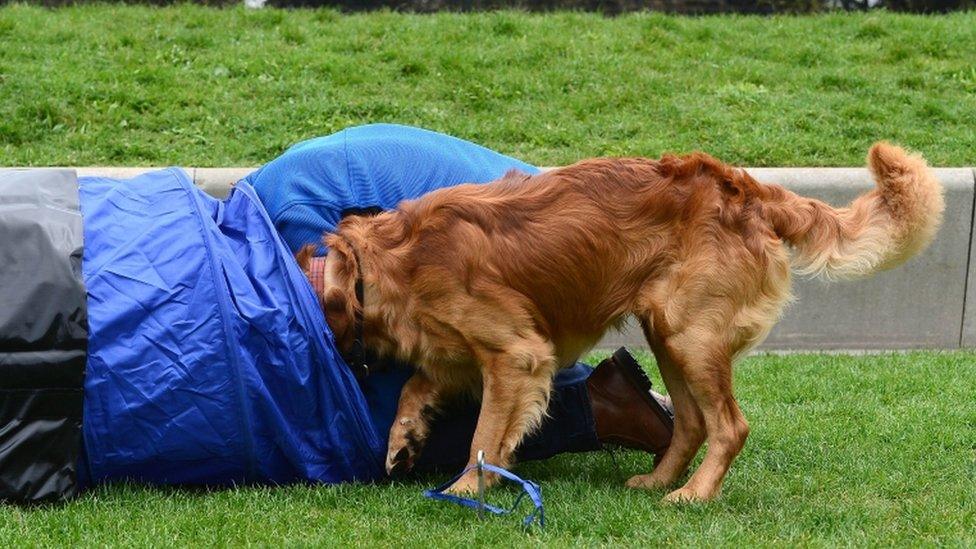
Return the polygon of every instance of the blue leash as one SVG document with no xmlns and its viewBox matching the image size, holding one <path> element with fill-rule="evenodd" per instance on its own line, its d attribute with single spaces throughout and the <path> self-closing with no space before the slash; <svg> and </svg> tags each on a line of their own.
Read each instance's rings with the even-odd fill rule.
<svg viewBox="0 0 976 549">
<path fill-rule="evenodd" d="M 523 479 L 505 469 L 483 462 L 482 458 L 476 463 L 468 466 L 450 480 L 435 488 L 424 491 L 424 496 L 432 499 L 452 502 L 462 506 L 478 510 L 480 516 L 486 510 L 496 515 L 505 515 L 514 512 L 521 502 L 527 494 L 535 507 L 533 511 L 523 519 L 523 526 L 527 528 L 536 523 L 541 527 L 545 526 L 544 509 L 540 485 L 531 481 Z M 522 486 L 523 490 L 510 508 L 506 509 L 491 505 L 484 502 L 484 471 L 493 472 L 508 480 L 518 483 Z M 479 500 L 443 493 L 446 489 L 468 472 L 475 469 L 479 470 Z"/>
</svg>

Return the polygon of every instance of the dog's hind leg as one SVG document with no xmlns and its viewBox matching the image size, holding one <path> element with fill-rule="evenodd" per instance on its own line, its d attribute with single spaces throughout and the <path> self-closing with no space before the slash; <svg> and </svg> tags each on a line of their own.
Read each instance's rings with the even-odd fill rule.
<svg viewBox="0 0 976 549">
<path fill-rule="evenodd" d="M 480 415 L 472 442 L 469 464 L 476 462 L 478 450 L 484 450 L 486 462 L 502 467 L 509 467 L 514 452 L 526 434 L 538 427 L 548 406 L 553 377 L 556 367 L 551 345 L 541 341 L 523 341 L 503 352 L 492 353 L 482 359 L 483 394 Z M 458 494 L 475 492 L 477 488 L 477 477 L 475 471 L 471 471 L 456 482 L 448 491 Z M 485 476 L 487 484 L 493 484 L 497 479 L 490 474 Z"/>
<path fill-rule="evenodd" d="M 661 489 L 673 485 L 685 472 L 704 441 L 705 435 L 705 428 L 701 412 L 694 400 L 676 363 L 669 355 L 660 340 L 652 332 L 651 324 L 642 318 L 641 323 L 645 336 L 655 355 L 656 360 L 674 407 L 674 431 L 670 446 L 651 474 L 635 475 L 627 481 L 626 487 L 643 489 Z"/>
<path fill-rule="evenodd" d="M 725 345 L 711 332 L 704 330 L 687 330 L 668 338 L 666 344 L 668 351 L 677 363 L 688 390 L 701 412 L 705 424 L 708 446 L 703 462 L 683 487 L 667 495 L 665 501 L 707 501 L 717 496 L 731 463 L 743 447 L 749 431 L 749 427 L 731 391 L 731 355 Z"/>
<path fill-rule="evenodd" d="M 399 400 L 397 413 L 390 431 L 386 468 L 388 475 L 409 471 L 413 466 L 415 458 L 418 456 L 429 433 L 429 423 L 437 405 L 438 395 L 437 385 L 422 372 L 418 369 L 403 387 Z"/>
</svg>

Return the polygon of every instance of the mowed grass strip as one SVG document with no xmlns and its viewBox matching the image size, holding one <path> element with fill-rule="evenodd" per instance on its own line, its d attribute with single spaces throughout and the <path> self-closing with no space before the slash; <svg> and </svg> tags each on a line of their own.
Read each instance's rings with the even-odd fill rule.
<svg viewBox="0 0 976 549">
<path fill-rule="evenodd" d="M 883 137 L 917 147 L 937 165 L 976 165 L 976 13 L 925 17 L 884 14 L 775 18 L 722 17 L 678 18 L 640 14 L 611 19 L 582 14 L 528 15 L 514 12 L 423 16 L 378 13 L 344 16 L 331 11 L 217 10 L 184 5 L 170 8 L 91 6 L 52 10 L 14 5 L 0 8 L 0 165 L 243 165 L 264 163 L 295 141 L 357 124 L 384 121 L 418 125 L 458 135 L 539 164 L 563 164 L 585 156 L 704 149 L 729 161 L 751 165 L 860 165 L 869 143 Z M 543 484 L 549 525 L 544 532 L 522 533 L 515 517 L 478 521 L 472 512 L 424 499 L 419 491 L 445 479 L 437 476 L 374 486 L 247 488 L 213 491 L 118 486 L 102 487 L 67 505 L 29 509 L 0 506 L 0 546 L 104 545 L 379 544 L 410 546 L 456 546 L 461 544 L 618 545 L 805 545 L 976 544 L 976 354 L 959 352 L 869 356 L 807 355 L 751 357 L 735 369 L 736 392 L 753 429 L 749 442 L 730 474 L 722 500 L 706 505 L 667 507 L 657 503 L 663 494 L 624 490 L 625 478 L 650 469 L 650 458 L 638 453 L 574 455 L 518 466 L 518 472 Z M 515 498 L 512 490 L 494 490 L 496 503 Z"/>
<path fill-rule="evenodd" d="M 877 13 L 765 18 L 732 16 L 687 18 L 638 13 L 615 18 L 579 13 L 532 14 L 510 13 L 411 15 L 383 12 L 343 16 L 334 11 L 214 9 L 184 5 L 166 8 L 94 5 L 53 10 L 14 4 L 0 8 L 0 165 L 254 165 L 264 163 L 298 140 L 369 122 L 399 122 L 450 133 L 545 166 L 597 155 L 654 155 L 703 149 L 733 163 L 758 166 L 862 165 L 866 150 L 875 139 L 892 139 L 919 149 L 936 165 L 976 165 L 976 12 L 933 17 Z"/>
<path fill-rule="evenodd" d="M 35 509 L 0 507 L 0 542 L 1 546 L 128 545 L 287 545 L 449 547 L 492 544 L 508 546 L 537 545 L 709 546 L 974 545 L 976 538 L 976 354 L 919 352 L 872 356 L 812 355 L 748 357 L 735 371 L 736 391 L 753 433 L 728 478 L 722 498 L 709 504 L 671 507 L 659 503 L 662 492 L 638 492 L 622 487 L 629 475 L 650 470 L 650 457 L 634 452 L 579 454 L 519 465 L 516 472 L 542 484 L 549 526 L 543 531 L 523 532 L 515 516 L 479 521 L 474 512 L 423 498 L 420 491 L 446 479 L 430 477 L 379 485 L 303 486 L 202 491 L 124 486 L 103 487 L 67 505 Z M 492 489 L 489 500 L 504 504 L 515 499 L 516 489 Z"/>
</svg>

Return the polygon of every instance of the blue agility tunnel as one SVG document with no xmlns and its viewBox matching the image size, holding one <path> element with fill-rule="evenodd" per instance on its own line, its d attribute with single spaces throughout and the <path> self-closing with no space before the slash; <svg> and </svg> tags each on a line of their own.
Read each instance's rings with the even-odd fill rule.
<svg viewBox="0 0 976 549">
<path fill-rule="evenodd" d="M 381 475 L 382 442 L 373 428 L 362 393 L 334 347 L 313 291 L 248 183 L 239 183 L 225 201 L 215 200 L 196 188 L 182 170 L 168 169 L 129 180 L 82 178 L 79 182 L 81 209 L 84 219 L 84 281 L 87 286 L 90 335 L 85 390 L 83 433 L 86 460 L 78 474 L 92 483 L 124 478 L 155 483 L 208 484 L 366 481 Z"/>
</svg>

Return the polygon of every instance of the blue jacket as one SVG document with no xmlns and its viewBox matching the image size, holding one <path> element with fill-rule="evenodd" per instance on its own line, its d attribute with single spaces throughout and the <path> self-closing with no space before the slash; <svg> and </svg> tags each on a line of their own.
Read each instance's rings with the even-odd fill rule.
<svg viewBox="0 0 976 549">
<path fill-rule="evenodd" d="M 253 186 L 283 238 L 294 252 L 306 243 L 321 243 L 322 232 L 333 230 L 345 211 L 373 207 L 392 210 L 402 200 L 416 198 L 433 190 L 462 183 L 483 183 L 499 178 L 512 169 L 537 174 L 537 168 L 483 147 L 457 138 L 422 129 L 390 124 L 376 124 L 350 128 L 328 136 L 311 139 L 294 145 L 279 157 L 244 179 Z"/>
</svg>

